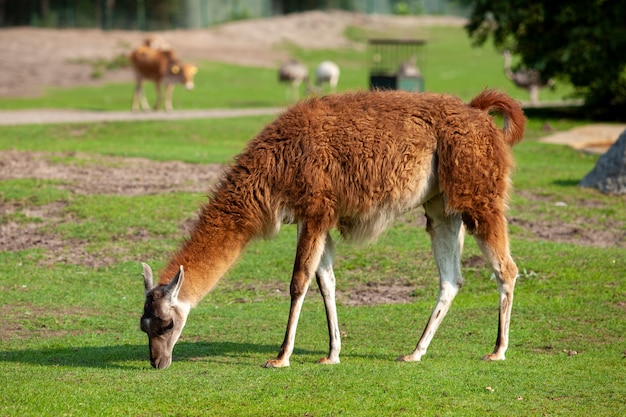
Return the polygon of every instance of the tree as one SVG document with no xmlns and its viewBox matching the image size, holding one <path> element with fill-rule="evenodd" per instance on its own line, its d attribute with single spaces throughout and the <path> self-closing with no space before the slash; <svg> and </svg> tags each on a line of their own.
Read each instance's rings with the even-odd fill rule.
<svg viewBox="0 0 626 417">
<path fill-rule="evenodd" d="M 566 1 L 544 0 L 460 0 L 470 6 L 471 14 L 466 29 L 475 44 L 482 45 L 492 38 L 496 48 L 507 49 L 521 57 L 521 65 L 541 71 L 542 77 L 561 79 L 574 85 L 576 95 L 585 99 L 586 104 L 596 109 L 626 116 L 626 0 L 572 0 Z"/>
</svg>

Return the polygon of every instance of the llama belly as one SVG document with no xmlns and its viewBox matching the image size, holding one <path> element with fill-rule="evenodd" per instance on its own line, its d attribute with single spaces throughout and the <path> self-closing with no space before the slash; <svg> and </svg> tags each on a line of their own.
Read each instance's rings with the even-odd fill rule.
<svg viewBox="0 0 626 417">
<path fill-rule="evenodd" d="M 370 208 L 359 213 L 351 213 L 340 216 L 338 223 L 338 228 L 344 238 L 355 243 L 369 243 L 374 241 L 389 227 L 398 216 L 414 210 L 432 198 L 440 193 L 434 162 L 423 169 L 417 170 L 416 175 L 411 181 L 401 182 L 388 189 L 372 195 Z"/>
</svg>

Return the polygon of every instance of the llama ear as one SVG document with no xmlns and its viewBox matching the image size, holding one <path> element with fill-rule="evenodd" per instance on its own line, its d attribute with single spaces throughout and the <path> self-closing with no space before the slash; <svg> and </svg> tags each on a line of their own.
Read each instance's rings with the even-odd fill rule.
<svg viewBox="0 0 626 417">
<path fill-rule="evenodd" d="M 175 65 L 171 67 L 171 70 L 172 74 L 178 74 L 180 70 L 180 67 L 177 65 Z"/>
<path fill-rule="evenodd" d="M 171 301 L 176 301 L 181 287 L 184 280 L 184 270 L 182 264 L 179 271 L 166 287 L 164 290 L 165 296 Z"/>
<path fill-rule="evenodd" d="M 149 265 L 145 263 L 142 263 L 143 269 L 143 274 L 145 291 L 147 292 L 154 288 L 153 279 L 153 274 L 151 269 Z"/>
</svg>

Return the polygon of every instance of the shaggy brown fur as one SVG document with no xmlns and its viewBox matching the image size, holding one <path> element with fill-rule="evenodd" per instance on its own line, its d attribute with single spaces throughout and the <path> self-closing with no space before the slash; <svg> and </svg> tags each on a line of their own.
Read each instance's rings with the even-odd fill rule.
<svg viewBox="0 0 626 417">
<path fill-rule="evenodd" d="M 488 90 L 477 96 L 468 106 L 455 96 L 427 93 L 420 94 L 391 91 L 363 92 L 309 99 L 294 105 L 257 135 L 229 168 L 210 201 L 203 208 L 193 232 L 162 273 L 159 288 L 176 282 L 176 299 L 170 300 L 174 309 L 177 303 L 193 306 L 207 293 L 236 259 L 243 247 L 254 237 L 272 237 L 284 222 L 298 222 L 299 238 L 291 286 L 292 304 L 286 338 L 278 358 L 268 362 L 267 366 L 288 366 L 299 310 L 312 276 L 316 275 L 324 293 L 331 333 L 331 352 L 324 362 L 338 363 L 338 332 L 334 336 L 334 276 L 332 272 L 332 242 L 327 232 L 337 227 L 344 238 L 358 242 L 374 240 L 396 216 L 425 204 L 435 254 L 443 281 L 460 286 L 460 272 L 447 273 L 446 261 L 457 265 L 462 239 L 459 217 L 474 236 L 494 267 L 505 302 L 501 302 L 501 324 L 494 359 L 503 359 L 507 341 L 508 321 L 516 268 L 508 253 L 505 212 L 512 159 L 509 147 L 522 139 L 525 119 L 519 105 L 502 93 Z M 498 129 L 488 111 L 496 111 L 504 115 L 504 129 Z M 172 280 L 182 264 L 185 278 Z M 420 354 L 414 353 L 402 360 L 419 360 Z M 154 357 L 171 355 L 171 351 L 150 354 Z M 146 281 L 146 290 L 151 291 L 151 282 Z"/>
</svg>

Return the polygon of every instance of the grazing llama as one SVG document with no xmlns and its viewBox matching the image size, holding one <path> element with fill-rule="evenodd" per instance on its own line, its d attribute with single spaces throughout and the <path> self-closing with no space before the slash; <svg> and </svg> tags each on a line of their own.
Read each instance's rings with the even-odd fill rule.
<svg viewBox="0 0 626 417">
<path fill-rule="evenodd" d="M 143 263 L 145 305 L 140 328 L 148 334 L 151 365 L 157 368 L 166 368 L 171 364 L 173 348 L 180 336 L 190 311 L 215 285 L 236 260 L 247 243 L 256 237 L 271 237 L 277 233 L 282 223 L 296 223 L 298 237 L 290 289 L 291 303 L 284 340 L 277 357 L 266 362 L 265 367 L 289 367 L 301 308 L 311 280 L 315 276 L 325 304 L 330 340 L 328 355 L 318 361 L 324 364 L 338 364 L 341 344 L 335 299 L 335 277 L 333 271 L 334 245 L 329 230 L 336 227 L 346 240 L 361 242 L 373 241 L 397 216 L 420 206 L 424 207 L 434 256 L 440 275 L 439 298 L 415 350 L 398 360 L 417 361 L 421 359 L 462 284 L 460 262 L 465 228 L 473 236 L 494 270 L 500 296 L 499 323 L 494 351 L 483 358 L 503 361 L 508 344 L 509 326 L 515 284 L 518 270 L 510 255 L 505 214 L 512 158 L 510 147 L 522 139 L 526 119 L 519 105 L 503 93 L 487 89 L 467 104 L 454 96 L 429 93 L 418 94 L 398 91 L 362 92 L 308 99 L 293 106 L 261 131 L 226 171 L 209 202 L 203 206 L 189 237 L 172 257 L 155 285 L 150 267 Z M 489 111 L 497 111 L 504 116 L 503 129 L 497 128 Z"/>
<path fill-rule="evenodd" d="M 294 59 L 291 60 L 281 65 L 278 72 L 278 76 L 279 82 L 287 83 L 286 92 L 286 101 L 297 101 L 299 98 L 299 92 L 300 86 L 303 82 L 308 83 L 309 81 L 309 72 L 307 66 Z"/>
<path fill-rule="evenodd" d="M 338 83 L 340 75 L 340 70 L 337 64 L 331 61 L 324 61 L 320 63 L 316 69 L 316 85 L 319 89 L 323 84 L 328 84 L 330 93 L 335 93 Z"/>
</svg>

